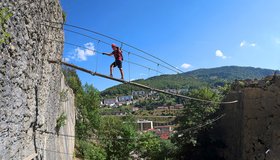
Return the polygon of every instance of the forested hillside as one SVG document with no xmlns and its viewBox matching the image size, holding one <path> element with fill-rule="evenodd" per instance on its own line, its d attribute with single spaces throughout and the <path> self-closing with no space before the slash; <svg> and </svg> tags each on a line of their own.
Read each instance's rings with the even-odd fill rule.
<svg viewBox="0 0 280 160">
<path fill-rule="evenodd" d="M 260 79 L 269 75 L 273 75 L 274 70 L 249 67 L 226 66 L 222 67 L 207 69 L 200 69 L 180 74 L 168 75 L 164 75 L 152 77 L 145 80 L 141 79 L 136 81 L 136 82 L 160 89 L 196 89 L 207 86 L 209 87 L 222 86 L 226 83 L 230 83 L 237 79 L 239 80 L 244 79 Z M 131 90 L 143 90 L 133 86 L 122 84 L 104 90 L 101 94 L 103 96 L 109 96 L 122 95 L 131 94 Z"/>
<path fill-rule="evenodd" d="M 223 80 L 229 82 L 231 82 L 235 80 L 236 79 L 240 80 L 243 79 L 260 79 L 266 76 L 271 75 L 275 72 L 274 70 L 257 68 L 251 67 L 228 66 L 227 66 L 223 67 L 221 67 L 209 69 L 199 69 L 194 71 L 183 73 L 184 76 L 193 76 L 199 79 L 200 80 L 210 83 L 212 83 L 212 85 L 215 80 Z"/>
<path fill-rule="evenodd" d="M 136 80 L 135 82 L 156 88 L 161 89 L 192 89 L 199 88 L 203 86 L 207 86 L 207 83 L 204 82 L 194 78 L 195 77 L 186 76 L 178 74 L 176 75 L 163 75 L 150 78 L 145 80 L 141 79 L 142 80 Z M 125 95 L 130 94 L 134 90 L 144 90 L 141 88 L 125 84 L 121 84 L 107 89 L 101 93 L 102 96 L 106 96 Z"/>
</svg>

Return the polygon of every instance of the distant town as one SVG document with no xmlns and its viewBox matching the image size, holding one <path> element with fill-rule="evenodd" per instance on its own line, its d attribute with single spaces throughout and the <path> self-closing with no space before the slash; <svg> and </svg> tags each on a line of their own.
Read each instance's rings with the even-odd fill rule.
<svg viewBox="0 0 280 160">
<path fill-rule="evenodd" d="M 153 91 L 147 91 L 141 90 L 139 91 L 132 91 L 130 95 L 117 96 L 112 98 L 106 98 L 102 99 L 101 103 L 101 107 L 105 109 L 106 107 L 106 111 L 101 115 L 106 116 L 125 116 L 132 115 L 136 117 L 137 128 L 139 132 L 153 132 L 157 135 L 162 139 L 168 139 L 174 132 L 174 127 L 177 125 L 173 123 L 176 116 L 184 108 L 183 104 L 163 105 L 157 106 L 152 110 L 147 111 L 144 106 L 140 106 L 134 105 L 138 102 L 154 98 L 158 96 L 157 92 Z M 180 93 L 187 92 L 187 89 L 182 89 L 178 90 L 174 89 L 167 89 L 163 91 L 174 93 Z"/>
<path fill-rule="evenodd" d="M 117 96 L 119 97 L 109 98 L 103 99 L 101 102 L 101 106 L 105 106 L 116 107 L 120 106 L 124 104 L 128 105 L 135 102 L 139 99 L 147 98 L 157 94 L 157 92 L 155 91 L 151 91 L 147 92 L 147 91 L 142 90 L 140 91 L 132 91 L 131 95 Z M 188 92 L 188 89 L 178 89 L 180 90 L 172 89 L 165 89 L 164 91 L 172 93 L 179 93 L 177 94 Z"/>
</svg>

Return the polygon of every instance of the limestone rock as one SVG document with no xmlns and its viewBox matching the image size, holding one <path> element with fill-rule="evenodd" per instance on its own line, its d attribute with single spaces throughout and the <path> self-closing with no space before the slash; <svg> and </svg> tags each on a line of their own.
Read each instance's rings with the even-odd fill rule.
<svg viewBox="0 0 280 160">
<path fill-rule="evenodd" d="M 0 46 L 0 160 L 14 160 L 23 159 L 35 153 L 38 154 L 37 159 L 50 159 L 54 160 L 67 159 L 72 159 L 73 157 L 66 154 L 54 154 L 58 152 L 73 154 L 74 148 L 74 143 L 73 139 L 62 138 L 62 137 L 42 132 L 42 131 L 55 132 L 56 121 L 59 115 L 63 113 L 67 115 L 66 125 L 61 128 L 60 134 L 74 135 L 75 118 L 74 101 L 73 91 L 64 84 L 64 78 L 61 70 L 61 66 L 48 63 L 48 57 L 60 60 L 62 56 L 63 44 L 55 42 L 47 43 L 45 41 L 48 36 L 59 41 L 64 41 L 64 35 L 63 30 L 54 30 L 41 24 L 47 19 L 62 23 L 63 21 L 61 8 L 58 0 L 42 0 L 38 1 L 30 0 L 1 0 L 0 4 L 0 8 L 7 7 L 13 15 L 6 25 L 11 36 L 9 42 Z M 67 102 L 61 103 L 59 99 L 61 91 L 69 89 Z"/>
<path fill-rule="evenodd" d="M 223 111 L 226 115 L 223 120 L 219 122 L 218 127 L 221 131 L 221 135 L 226 147 L 221 152 L 222 157 L 228 160 L 249 160 L 253 159 L 258 160 L 277 160 L 280 156 L 280 102 L 280 76 L 276 76 L 272 77 L 268 77 L 263 80 L 257 81 L 251 81 L 251 80 L 235 82 L 233 87 L 235 90 L 230 93 L 225 99 L 233 99 L 237 98 L 239 102 L 235 104 L 223 106 Z"/>
</svg>

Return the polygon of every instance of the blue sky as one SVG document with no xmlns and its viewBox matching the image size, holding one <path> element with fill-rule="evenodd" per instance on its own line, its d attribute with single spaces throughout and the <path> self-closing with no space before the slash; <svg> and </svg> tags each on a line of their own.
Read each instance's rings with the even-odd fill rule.
<svg viewBox="0 0 280 160">
<path fill-rule="evenodd" d="M 120 40 L 143 50 L 155 56 L 184 71 L 189 71 L 201 68 L 209 68 L 232 65 L 243 66 L 249 66 L 272 69 L 280 69 L 280 0 L 214 0 L 210 1 L 204 0 L 123 0 L 119 1 L 115 0 L 61 0 L 61 4 L 63 9 L 67 15 L 66 23 L 82 27 L 99 32 Z M 113 57 L 104 56 L 81 47 L 76 47 L 65 44 L 63 56 L 69 62 L 103 74 L 109 75 L 109 66 L 114 61 Z M 123 63 L 126 80 L 144 78 L 161 74 L 152 70 L 157 70 L 166 74 L 176 74 L 160 65 L 144 60 L 135 56 L 124 53 L 124 60 L 129 60 L 145 66 L 152 69 L 146 68 L 127 63 Z M 98 41 L 65 31 L 65 41 L 73 43 L 81 46 L 103 52 L 112 52 L 111 47 Z M 98 90 L 103 90 L 119 83 L 98 77 L 93 77 L 87 74 L 78 71 L 78 74 L 83 83 L 93 84 Z M 66 29 L 70 29 L 110 43 L 121 44 L 110 39 L 77 29 L 65 26 Z M 147 57 L 145 58 L 152 58 L 144 54 L 123 45 L 123 49 Z M 114 73 L 114 77 L 120 78 L 119 70 L 115 68 Z"/>
</svg>

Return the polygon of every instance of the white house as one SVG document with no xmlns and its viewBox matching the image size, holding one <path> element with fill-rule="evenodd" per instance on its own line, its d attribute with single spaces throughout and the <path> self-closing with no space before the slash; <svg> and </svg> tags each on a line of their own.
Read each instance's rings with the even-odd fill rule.
<svg viewBox="0 0 280 160">
<path fill-rule="evenodd" d="M 117 98 L 113 98 L 111 99 L 104 99 L 103 101 L 103 105 L 113 106 L 114 105 L 118 103 L 118 99 Z"/>
</svg>

